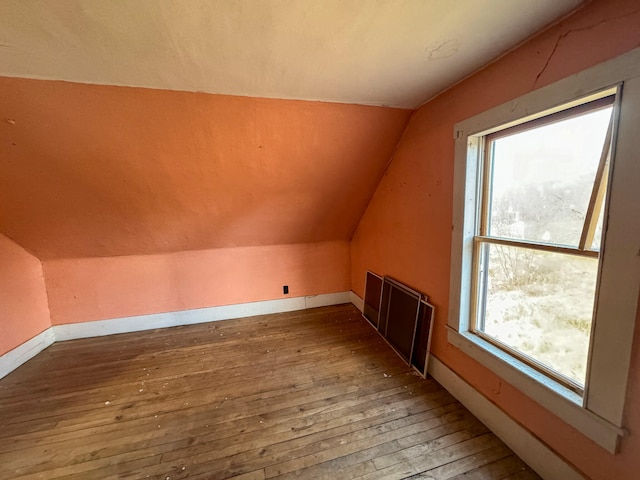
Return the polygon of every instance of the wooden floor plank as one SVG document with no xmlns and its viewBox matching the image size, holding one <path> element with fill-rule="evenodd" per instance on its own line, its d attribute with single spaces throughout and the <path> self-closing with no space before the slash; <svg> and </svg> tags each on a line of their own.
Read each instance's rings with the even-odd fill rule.
<svg viewBox="0 0 640 480">
<path fill-rule="evenodd" d="M 539 478 L 435 381 L 422 379 L 392 351 L 351 304 L 294 312 L 57 343 L 0 381 L 0 478 L 33 479 L 181 478 L 254 480 L 300 478 L 399 478 L 427 475 L 434 479 Z"/>
<path fill-rule="evenodd" d="M 436 468 L 421 472 L 420 476 L 423 478 L 426 476 L 436 480 L 447 480 L 469 471 L 470 468 L 475 468 L 486 465 L 512 455 L 512 452 L 504 444 L 500 444 L 475 454 L 464 457 Z"/>
<path fill-rule="evenodd" d="M 460 474 L 455 476 L 452 480 L 500 480 L 527 469 L 526 465 L 516 456 L 512 454 L 498 460 Z"/>
</svg>

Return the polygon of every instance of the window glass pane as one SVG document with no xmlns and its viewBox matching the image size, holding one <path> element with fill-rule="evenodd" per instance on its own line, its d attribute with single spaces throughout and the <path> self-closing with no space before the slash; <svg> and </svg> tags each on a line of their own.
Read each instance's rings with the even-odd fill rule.
<svg viewBox="0 0 640 480">
<path fill-rule="evenodd" d="M 584 386 L 598 265 L 598 259 L 529 249 L 484 243 L 484 253 L 480 268 L 481 311 L 477 328 L 515 350 L 519 351 Z"/>
<path fill-rule="evenodd" d="M 492 146 L 493 152 L 492 175 L 490 189 L 490 216 L 488 225 L 489 235 L 554 244 L 578 246 L 612 110 L 608 107 L 494 140 Z"/>
</svg>

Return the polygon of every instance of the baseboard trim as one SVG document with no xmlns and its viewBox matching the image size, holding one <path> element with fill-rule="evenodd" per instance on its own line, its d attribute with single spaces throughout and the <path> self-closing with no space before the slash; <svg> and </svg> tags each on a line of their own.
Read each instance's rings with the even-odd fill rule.
<svg viewBox="0 0 640 480">
<path fill-rule="evenodd" d="M 428 370 L 429 374 L 469 410 L 544 479 L 585 480 L 583 476 L 562 458 L 527 430 L 515 421 L 435 357 L 430 355 Z"/>
<path fill-rule="evenodd" d="M 223 320 L 294 311 L 310 308 L 348 303 L 352 300 L 348 292 L 337 292 L 328 294 L 263 301 L 162 313 L 69 324 L 57 325 L 53 327 L 55 334 L 55 341 L 61 341 L 148 330 L 153 329 L 195 324 Z"/>
<path fill-rule="evenodd" d="M 349 293 L 349 301 L 357 308 L 362 312 L 364 307 L 364 303 L 363 299 L 358 296 L 355 292 L 351 291 L 347 293 Z"/>
<path fill-rule="evenodd" d="M 350 291 L 343 291 L 345 292 L 340 292 L 328 294 L 324 294 L 304 297 L 305 301 L 305 308 L 313 308 L 325 306 L 345 304 L 346 303 L 350 303 L 351 301 Z"/>
<path fill-rule="evenodd" d="M 17 347 L 0 356 L 0 379 L 4 377 L 41 352 L 55 342 L 55 335 L 52 327 L 50 327 Z"/>
</svg>

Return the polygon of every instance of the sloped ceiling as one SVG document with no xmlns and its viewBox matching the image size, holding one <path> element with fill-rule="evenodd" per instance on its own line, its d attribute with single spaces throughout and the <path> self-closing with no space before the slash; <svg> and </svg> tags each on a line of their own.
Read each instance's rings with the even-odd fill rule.
<svg viewBox="0 0 640 480">
<path fill-rule="evenodd" d="M 52 79 L 112 85 L 135 86 L 259 97 L 301 99 L 415 108 L 441 90 L 475 70 L 580 4 L 582 0 L 234 0 L 0 0 L 0 75 Z"/>
<path fill-rule="evenodd" d="M 226 96 L 134 88 L 114 87 L 0 77 L 0 110 L 5 116 L 0 124 L 0 230 L 42 259 L 143 254 L 238 246 L 288 244 L 349 239 L 376 186 L 409 117 L 410 111 L 378 107 Z"/>
<path fill-rule="evenodd" d="M 0 231 L 42 259 L 118 256 L 230 247 L 349 240 L 378 183 L 411 114 L 411 110 L 362 104 L 414 107 L 579 4 L 579 0 L 539 0 L 535 2 L 450 0 L 230 0 L 226 1 L 182 0 L 70 0 L 66 1 L 0 0 Z"/>
</svg>

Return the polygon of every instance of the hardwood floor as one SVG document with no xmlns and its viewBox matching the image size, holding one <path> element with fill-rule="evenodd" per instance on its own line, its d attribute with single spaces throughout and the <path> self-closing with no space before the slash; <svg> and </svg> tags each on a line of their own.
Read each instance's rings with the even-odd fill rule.
<svg viewBox="0 0 640 480">
<path fill-rule="evenodd" d="M 0 381 L 0 479 L 87 479 L 101 478 L 165 479 L 292 479 L 539 479 L 532 471 L 435 381 L 422 379 L 403 363 L 351 304 L 288 313 L 57 343 Z"/>
</svg>

